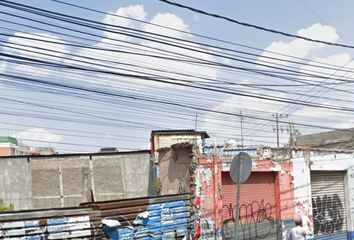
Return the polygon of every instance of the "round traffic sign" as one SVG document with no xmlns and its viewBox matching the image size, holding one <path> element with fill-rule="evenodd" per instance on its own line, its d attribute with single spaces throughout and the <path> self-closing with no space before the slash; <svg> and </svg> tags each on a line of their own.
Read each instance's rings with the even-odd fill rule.
<svg viewBox="0 0 354 240">
<path fill-rule="evenodd" d="M 234 183 L 242 183 L 246 181 L 249 177 L 251 173 L 252 167 L 252 161 L 250 155 L 244 152 L 240 152 L 240 153 L 236 155 L 233 159 L 231 163 L 230 170 L 230 175 Z"/>
</svg>

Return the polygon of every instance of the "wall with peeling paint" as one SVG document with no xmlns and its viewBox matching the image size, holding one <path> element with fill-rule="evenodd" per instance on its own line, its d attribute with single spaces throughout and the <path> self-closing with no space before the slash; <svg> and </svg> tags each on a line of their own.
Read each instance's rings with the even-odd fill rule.
<svg viewBox="0 0 354 240">
<path fill-rule="evenodd" d="M 347 221 L 348 237 L 346 232 L 335 235 L 323 235 L 314 239 L 353 239 L 354 219 L 354 157 L 352 152 L 316 150 L 317 151 L 301 150 L 293 151 L 287 148 L 274 149 L 268 148 L 257 149 L 257 151 L 252 162 L 252 173 L 270 173 L 274 176 L 275 200 L 276 211 L 275 216 L 277 232 L 275 237 L 273 234 L 261 239 L 286 239 L 287 234 L 294 225 L 294 216 L 301 215 L 306 229 L 309 233 L 314 232 L 311 184 L 311 171 L 324 171 L 345 171 L 344 183 L 345 187 L 345 200 Z M 215 155 L 199 155 L 194 152 L 198 160 L 192 174 L 190 175 L 193 180 L 191 190 L 196 196 L 194 203 L 196 210 L 197 231 L 196 232 L 199 239 L 225 239 L 224 231 L 223 206 L 225 198 L 223 194 L 223 175 L 228 174 L 233 156 L 229 154 L 225 156 L 216 151 Z M 257 192 L 253 193 L 249 193 L 257 196 Z M 245 240 L 250 236 L 243 236 Z M 267 211 L 266 207 L 263 211 Z"/>
<path fill-rule="evenodd" d="M 310 174 L 309 163 L 307 156 L 302 155 L 294 155 L 292 160 L 293 164 L 294 187 L 295 207 L 295 213 L 302 216 L 303 222 L 310 226 L 308 226 L 310 231 L 312 231 L 313 227 L 312 219 L 311 188 Z"/>
<path fill-rule="evenodd" d="M 199 157 L 197 166 L 195 170 L 195 180 L 196 178 L 195 186 L 197 207 L 198 215 L 199 219 L 198 224 L 199 229 L 198 236 L 201 239 L 222 239 L 222 203 L 221 180 L 221 162 L 216 159 L 216 157 L 207 158 L 203 157 Z"/>
<path fill-rule="evenodd" d="M 301 214 L 308 231 L 313 233 L 313 220 L 311 184 L 311 171 L 346 171 L 345 181 L 344 179 L 345 188 L 347 216 L 347 227 L 349 235 L 353 232 L 354 226 L 354 161 L 352 152 L 304 151 L 296 151 L 294 152 L 287 148 L 272 149 L 270 148 L 261 148 L 254 152 L 254 156 L 252 170 L 253 173 L 272 173 L 274 177 L 275 195 L 276 200 L 275 204 L 276 208 L 275 218 L 277 225 L 277 233 L 276 240 L 285 239 L 288 232 L 294 225 L 294 216 Z M 214 155 L 198 155 L 198 152 L 194 152 L 198 161 L 190 174 L 191 182 L 191 192 L 195 194 L 196 198 L 194 202 L 197 214 L 197 236 L 201 239 L 223 239 L 223 226 L 224 222 L 223 215 L 223 183 L 222 176 L 229 172 L 231 160 L 234 156 L 227 154 L 225 157 L 220 151 L 216 151 Z M 190 160 L 190 165 L 194 164 L 194 160 Z M 184 167 L 183 172 L 187 172 L 187 167 Z M 337 239 L 343 239 L 341 234 Z M 328 239 L 334 239 L 331 235 Z M 273 235 L 270 239 L 274 239 Z"/>
</svg>

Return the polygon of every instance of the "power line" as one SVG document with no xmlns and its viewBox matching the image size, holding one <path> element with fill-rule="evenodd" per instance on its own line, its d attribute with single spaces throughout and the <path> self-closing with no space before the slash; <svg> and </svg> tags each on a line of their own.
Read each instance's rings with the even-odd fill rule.
<svg viewBox="0 0 354 240">
<path fill-rule="evenodd" d="M 165 101 L 158 100 L 154 99 L 148 99 L 143 97 L 139 97 L 119 94 L 107 92 L 97 91 L 99 90 L 88 89 L 83 87 L 62 85 L 64 84 L 43 82 L 43 81 L 26 78 L 22 77 L 16 77 L 14 78 L 22 79 L 27 81 L 31 81 L 42 84 L 56 86 L 61 88 L 74 89 L 78 91 L 82 91 L 87 92 L 96 93 L 100 95 L 122 98 L 135 99 L 133 100 L 143 101 L 165 105 L 176 106 L 176 107 L 187 108 L 204 112 L 214 113 L 223 115 L 236 116 L 240 117 L 240 114 L 231 112 L 214 110 L 209 109 L 201 107 L 192 106 L 180 103 Z M 352 132 L 351 130 L 345 129 L 341 129 L 330 127 L 302 123 L 294 122 L 295 125 L 302 126 L 325 129 L 330 130 L 347 131 Z M 242 116 L 246 118 L 262 120 L 267 121 L 274 121 L 271 119 L 243 114 Z M 288 122 L 281 121 L 279 120 L 280 123 L 286 123 Z"/>
<path fill-rule="evenodd" d="M 200 89 L 195 88 L 198 90 Z M 208 87 L 210 87 L 209 85 Z M 198 84 L 199 84 L 199 83 L 198 82 Z"/>
<path fill-rule="evenodd" d="M 290 93 L 292 92 L 287 91 L 278 89 L 267 88 L 255 85 L 251 85 L 235 84 L 238 85 L 260 89 L 271 91 L 282 92 L 286 93 Z M 33 51 L 26 49 L 19 48 L 17 47 L 9 46 L 9 48 L 12 48 L 17 49 L 23 51 L 39 54 L 47 56 L 59 58 L 60 57 L 59 56 L 48 54 L 43 53 L 39 51 Z M 323 99 L 342 101 L 347 102 L 351 100 L 347 100 L 335 99 L 327 97 L 323 97 Z M 46 50 L 51 52 L 55 52 L 60 53 L 57 51 L 39 47 L 36 49 L 42 50 Z M 83 58 L 93 60 L 101 60 L 99 59 L 86 56 L 80 56 Z M 302 93 L 292 93 L 292 94 L 303 96 L 310 96 Z M 177 74 L 181 74 L 183 76 L 192 77 L 194 76 L 182 73 L 175 73 Z M 170 80 L 176 80 L 190 82 L 182 79 L 170 78 Z M 200 82 L 200 85 L 211 87 L 211 85 Z M 31 47 L 28 45 L 16 44 L 14 45 L 19 45 L 25 47 Z M 77 61 L 85 63 L 89 63 L 90 62 L 79 60 L 75 60 Z M 157 69 L 149 68 L 145 68 L 143 69 L 154 70 L 159 70 Z M 119 63 L 112 61 L 104 60 L 104 62 L 108 61 L 106 62 Z M 99 64 L 97 65 L 102 66 L 109 67 L 108 65 Z M 137 73 L 145 73 L 143 72 L 139 71 L 133 70 Z M 206 80 L 212 80 L 214 79 L 208 78 L 203 78 Z M 77 55 L 69 54 L 67 55 L 71 56 L 75 56 Z M 229 89 L 224 87 L 222 88 L 219 89 Z M 118 68 L 119 69 L 125 70 L 126 69 Z M 69 61 L 69 58 L 65 58 L 63 59 L 68 59 Z M 193 83 L 196 81 L 192 81 Z M 23 64 L 22 61 L 21 64 Z M 28 63 L 23 63 L 26 64 Z M 153 75 L 156 76 L 158 75 Z M 215 87 L 218 88 L 220 87 Z"/>
<path fill-rule="evenodd" d="M 120 136 L 115 134 L 115 137 L 109 137 L 101 136 L 100 139 L 105 140 L 116 140 L 120 141 L 121 140 L 126 141 L 139 142 L 148 142 L 149 140 L 150 139 L 141 140 L 144 138 L 136 137 L 124 137 L 116 138 Z M 64 133 L 60 132 L 60 135 L 64 136 L 68 136 L 82 138 L 86 138 L 97 139 L 97 136 L 93 136 L 83 135 L 74 134 Z M 44 132 L 40 130 L 30 129 L 31 131 L 31 133 L 37 133 L 45 135 L 53 135 L 51 134 L 57 135 L 54 133 L 48 132 Z M 10 127 L 12 128 L 0 128 L 0 129 L 4 130 L 8 130 L 21 132 L 26 131 L 26 129 L 22 129 L 16 128 Z M 32 125 L 31 127 L 40 128 L 44 128 L 41 126 L 34 126 Z M 58 128 L 45 127 L 45 129 L 56 129 Z M 100 135 L 103 133 L 96 133 L 96 135 Z M 15 124 L 11 124 L 9 125 L 13 125 Z M 24 125 L 19 125 L 22 126 Z"/>
<path fill-rule="evenodd" d="M 211 87 L 196 86 L 185 83 L 171 81 L 167 80 L 157 79 L 153 77 L 137 75 L 135 74 L 123 73 L 115 72 L 104 70 L 95 70 L 82 67 L 70 65 L 49 63 L 53 66 L 68 68 L 69 69 L 82 70 L 90 72 L 103 73 L 108 74 L 130 78 L 137 78 L 143 80 L 175 85 L 182 86 L 204 90 L 221 93 L 246 97 L 254 98 L 284 103 L 289 103 L 297 105 L 307 106 L 311 107 L 329 109 L 333 110 L 353 112 L 354 109 L 348 108 L 339 107 L 331 105 L 325 104 L 315 104 L 309 103 L 305 101 L 294 101 L 290 99 L 278 97 L 273 97 L 264 95 L 254 94 L 249 93 L 240 91 L 236 92 L 227 90 L 210 88 Z M 24 57 L 16 56 L 9 54 L 4 53 L 0 53 L 0 55 L 7 57 L 14 57 L 23 60 L 36 62 L 41 63 L 47 63 L 47 62 L 40 60 Z M 0 75 L 8 77 L 14 77 L 8 74 L 0 73 Z"/>
<path fill-rule="evenodd" d="M 131 17 L 112 13 L 103 11 L 76 4 L 70 3 L 64 1 L 58 0 L 49 0 L 51 1 L 65 5 L 71 6 L 76 8 L 83 9 L 89 11 L 117 17 L 137 22 L 148 25 L 155 26 L 161 28 L 166 29 L 185 34 L 210 40 L 226 44 L 244 48 L 273 54 L 278 56 L 291 58 L 294 59 L 306 61 L 309 61 L 309 59 L 302 58 L 282 53 L 267 50 L 254 47 L 255 46 L 250 46 L 225 40 L 226 39 L 221 39 L 193 32 L 191 32 L 171 27 L 154 23 Z M 315 62 L 321 64 L 322 64 L 326 66 L 336 66 L 334 65 L 329 63 Z"/>
<path fill-rule="evenodd" d="M 162 34 L 153 33 L 146 31 L 134 29 L 126 27 L 109 24 L 98 22 L 83 18 L 76 18 L 79 21 L 70 20 L 69 23 L 86 27 L 103 30 L 109 32 L 120 34 L 127 36 L 136 37 L 145 40 L 153 40 L 146 37 L 144 34 L 152 35 L 165 38 L 168 37 L 171 44 L 172 43 L 177 43 L 171 41 L 171 39 L 199 45 L 207 47 L 203 53 L 207 53 L 211 51 L 210 47 L 222 50 L 229 51 L 242 54 L 247 54 L 253 56 L 260 56 L 260 55 L 248 53 L 248 52 L 234 50 L 217 46 L 189 40 L 168 36 Z M 68 22 L 67 18 L 72 19 L 76 19 L 72 16 L 58 13 L 51 12 L 51 11 L 34 8 L 36 11 L 25 10 L 21 8 L 18 10 L 28 11 L 34 14 L 39 14 L 44 17 L 53 18 L 56 14 L 63 17 L 55 17 L 56 20 Z M 260 57 L 278 61 L 282 61 L 299 64 L 304 64 L 299 62 L 289 60 L 285 60 L 281 58 L 276 58 L 268 56 L 262 56 Z M 118 32 L 111 29 L 103 28 L 99 28 L 95 25 L 101 25 L 123 29 L 130 31 L 130 32 Z M 155 38 L 155 41 L 162 44 L 166 44 L 165 42 L 161 42 L 161 38 Z M 327 68 L 331 68 L 331 64 L 318 63 L 327 66 Z M 132 35 L 131 32 L 134 32 L 143 33 L 139 35 Z M 1 13 L 14 16 L 16 15 L 5 12 Z M 189 50 L 196 50 L 194 49 L 190 49 L 191 45 L 187 45 Z M 22 6 L 29 8 L 29 6 L 19 4 Z M 82 21 L 91 23 L 91 25 L 84 23 Z M 181 47 L 178 45 L 171 45 L 175 47 Z M 310 65 L 312 66 L 321 67 L 318 65 Z M 350 69 L 346 69 L 346 71 L 353 71 Z M 85 32 L 79 31 L 78 32 L 85 34 Z M 67 29 L 67 28 L 62 26 L 62 28 Z M 4 6 L 12 7 L 8 5 Z M 40 12 L 42 12 L 48 13 L 46 14 Z M 35 22 L 41 22 L 40 20 Z M 342 71 L 339 68 L 338 71 Z M 28 19 L 33 21 L 33 19 Z M 113 39 L 116 41 L 118 39 Z M 92 24 L 97 24 L 93 25 Z"/>
<path fill-rule="evenodd" d="M 239 21 L 228 17 L 212 13 L 211 13 L 198 9 L 188 6 L 184 5 L 174 2 L 166 0 L 157 0 L 174 6 L 181 8 L 187 9 L 194 12 L 209 16 L 216 18 L 222 19 L 240 25 L 250 28 L 254 28 L 255 29 L 272 33 L 279 34 L 284 36 L 289 37 L 300 39 L 312 42 L 319 43 L 332 46 L 347 48 L 354 49 L 354 46 L 345 44 L 334 43 L 326 41 L 315 39 L 310 38 L 289 33 L 260 26 L 244 22 Z"/>
<path fill-rule="evenodd" d="M 100 148 L 105 147 L 107 146 L 101 145 L 91 145 L 75 143 L 68 142 L 56 141 L 47 141 L 35 139 L 29 138 L 20 138 L 16 137 L 16 139 L 23 141 L 27 141 L 36 142 L 53 144 L 68 145 L 72 146 L 89 147 L 95 147 Z M 118 147 L 118 149 L 136 150 L 141 150 L 139 149 Z"/>
</svg>

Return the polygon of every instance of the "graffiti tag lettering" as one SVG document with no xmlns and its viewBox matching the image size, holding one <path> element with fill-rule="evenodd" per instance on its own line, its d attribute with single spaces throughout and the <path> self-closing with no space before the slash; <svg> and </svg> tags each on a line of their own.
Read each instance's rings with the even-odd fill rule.
<svg viewBox="0 0 354 240">
<path fill-rule="evenodd" d="M 325 195 L 321 197 L 312 198 L 313 211 L 314 229 L 314 233 L 315 235 L 323 233 L 333 233 L 342 229 L 344 222 L 344 211 L 342 203 L 338 195 L 335 194 L 331 196 Z"/>
<path fill-rule="evenodd" d="M 263 239 L 267 237 L 272 233 L 276 233 L 276 226 L 275 219 L 273 215 L 273 207 L 270 202 L 266 203 L 262 199 L 260 202 L 254 201 L 248 204 L 240 204 L 240 216 L 239 221 L 242 232 L 242 236 L 244 240 L 249 239 Z M 230 217 L 223 222 L 223 229 L 224 239 L 232 239 L 235 235 L 235 220 L 236 206 L 233 206 L 231 203 L 227 205 L 222 206 L 227 209 L 229 216 Z"/>
</svg>

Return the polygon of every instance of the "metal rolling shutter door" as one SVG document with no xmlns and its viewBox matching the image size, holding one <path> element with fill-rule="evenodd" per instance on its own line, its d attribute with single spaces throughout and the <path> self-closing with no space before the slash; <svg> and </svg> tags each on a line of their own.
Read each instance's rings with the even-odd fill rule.
<svg viewBox="0 0 354 240">
<path fill-rule="evenodd" d="M 250 177 L 241 187 L 241 196 L 240 200 L 241 208 L 240 216 L 241 220 L 241 229 L 238 234 L 241 239 L 276 239 L 276 233 L 277 229 L 276 222 L 275 189 L 275 178 L 273 172 L 263 172 L 261 173 L 252 173 Z M 234 223 L 236 200 L 236 190 L 237 192 L 236 184 L 232 182 L 228 172 L 222 172 L 223 207 L 224 239 L 232 239 L 234 236 Z"/>
<path fill-rule="evenodd" d="M 314 225 L 314 235 L 319 237 L 315 239 L 347 239 L 346 227 L 346 215 L 345 192 L 344 182 L 345 172 L 335 171 L 311 171 L 311 179 L 312 201 Z"/>
</svg>

